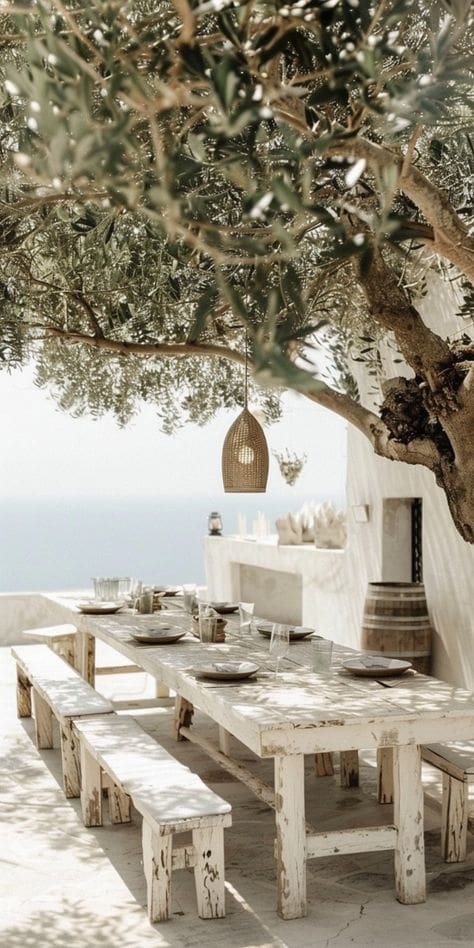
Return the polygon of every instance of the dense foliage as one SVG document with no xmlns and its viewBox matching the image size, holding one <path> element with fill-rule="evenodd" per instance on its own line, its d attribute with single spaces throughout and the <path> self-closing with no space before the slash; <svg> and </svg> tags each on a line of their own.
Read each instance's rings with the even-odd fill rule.
<svg viewBox="0 0 474 948">
<path fill-rule="evenodd" d="M 176 0 L 160 3 L 41 0 L 30 7 L 12 5 L 2 16 L 2 64 L 5 93 L 2 108 L 3 189 L 0 272 L 3 361 L 11 365 L 35 355 L 40 383 L 52 386 L 63 407 L 76 412 L 113 410 L 125 422 L 140 399 L 155 400 L 168 430 L 184 416 L 204 422 L 220 404 L 236 404 L 241 396 L 245 337 L 257 383 L 293 387 L 352 421 L 384 456 L 428 466 L 445 490 L 459 531 L 473 540 L 472 462 L 465 451 L 465 434 L 474 427 L 470 389 L 474 243 L 469 231 L 474 197 L 474 149 L 472 136 L 473 17 L 469 0 L 297 0 L 284 5 L 264 0 Z M 415 307 L 429 267 L 438 267 L 459 286 L 467 333 L 442 340 L 424 323 Z M 359 404 L 350 359 L 376 363 L 379 341 L 389 334 L 413 378 L 392 383 L 379 417 Z M 324 379 L 314 370 L 311 345 L 330 352 L 334 363 Z M 265 397 L 270 415 L 279 411 L 272 392 Z"/>
</svg>

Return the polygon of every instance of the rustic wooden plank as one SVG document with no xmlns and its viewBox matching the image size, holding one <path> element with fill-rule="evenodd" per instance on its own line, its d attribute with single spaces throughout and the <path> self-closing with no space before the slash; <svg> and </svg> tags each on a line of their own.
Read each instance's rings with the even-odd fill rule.
<svg viewBox="0 0 474 948">
<path fill-rule="evenodd" d="M 331 753 L 317 753 L 315 756 L 315 773 L 317 777 L 332 776 L 334 773 L 334 767 Z"/>
<path fill-rule="evenodd" d="M 361 852 L 369 852 L 387 850 L 395 848 L 397 837 L 397 831 L 395 827 L 391 826 L 372 827 L 319 833 L 307 836 L 306 843 L 306 858 L 316 858 L 339 854 L 347 854 Z"/>
<path fill-rule="evenodd" d="M 459 780 L 467 779 L 469 775 L 474 775 L 474 741 L 457 742 L 459 741 L 442 744 L 433 744 L 421 747 L 422 759 L 436 767 L 450 774 Z"/>
<path fill-rule="evenodd" d="M 192 835 L 195 854 L 195 860 L 194 872 L 196 895 L 199 917 L 205 919 L 225 917 L 225 877 L 223 827 L 212 826 L 207 828 L 194 829 Z"/>
<path fill-rule="evenodd" d="M 81 789 L 80 793 L 82 816 L 83 822 L 85 827 L 102 826 L 102 793 L 101 768 L 83 744 L 80 748 L 81 776 Z"/>
<path fill-rule="evenodd" d="M 394 822 L 398 832 L 395 854 L 396 891 L 398 900 L 404 904 L 416 904 L 426 900 L 423 822 L 423 793 L 421 779 L 421 763 L 420 748 L 415 744 L 393 748 L 394 762 Z"/>
<path fill-rule="evenodd" d="M 71 719 L 63 719 L 60 723 L 61 751 L 64 793 L 67 798 L 75 798 L 80 796 L 81 784 L 80 761 L 80 746 L 75 734 L 73 732 L 73 727 Z"/>
<path fill-rule="evenodd" d="M 176 738 L 179 741 L 184 739 L 182 732 L 183 727 L 189 728 L 191 726 L 194 713 L 194 705 L 177 693 L 175 700 L 174 727 Z"/>
<path fill-rule="evenodd" d="M 115 824 L 127 823 L 131 821 L 131 802 L 130 797 L 127 793 L 123 792 L 122 788 L 116 783 L 112 781 L 108 791 L 109 814 L 112 823 Z"/>
<path fill-rule="evenodd" d="M 183 728 L 183 735 L 188 740 L 203 748 L 208 755 L 226 770 L 242 782 L 264 803 L 272 808 L 275 808 L 275 796 L 273 788 L 256 776 L 246 767 L 221 752 L 209 741 L 194 730 L 187 728 Z"/>
<path fill-rule="evenodd" d="M 231 735 L 229 731 L 221 726 L 220 725 L 218 730 L 219 736 L 219 751 L 226 756 L 231 757 Z"/>
<path fill-rule="evenodd" d="M 133 718 L 123 716 L 105 716 L 75 720 L 75 728 L 81 740 L 102 767 L 123 790 L 131 796 L 136 807 L 140 812 L 158 823 L 166 824 L 168 833 L 171 824 L 177 832 L 182 823 L 191 830 L 194 824 L 200 827 L 202 819 L 208 817 L 217 823 L 221 822 L 225 825 L 231 809 L 230 805 L 206 786 L 199 777 L 178 761 L 145 732 Z"/>
<path fill-rule="evenodd" d="M 390 747 L 377 748 L 378 785 L 378 791 L 377 796 L 379 804 L 389 804 L 393 803 L 394 797 L 393 756 L 393 749 Z"/>
<path fill-rule="evenodd" d="M 34 718 L 35 722 L 36 746 L 40 749 L 49 749 L 53 747 L 53 736 L 52 713 L 49 705 L 37 691 L 34 687 L 33 690 Z"/>
<path fill-rule="evenodd" d="M 442 810 L 441 853 L 444 860 L 449 863 L 454 862 L 463 862 L 466 858 L 468 818 L 468 784 L 444 773 L 443 778 Z"/>
<path fill-rule="evenodd" d="M 21 668 L 17 664 L 16 668 L 17 686 L 16 690 L 17 710 L 17 717 L 22 718 L 31 717 L 32 710 L 31 693 L 31 685 L 29 680 Z"/>
<path fill-rule="evenodd" d="M 160 837 L 152 831 L 148 821 L 144 819 L 142 827 L 142 842 L 144 871 L 147 884 L 147 897 L 148 917 L 152 923 L 167 920 L 171 912 L 171 886 L 172 864 L 172 836 Z"/>
<path fill-rule="evenodd" d="M 306 843 L 304 801 L 304 757 L 300 756 L 275 757 L 275 798 L 276 832 L 277 884 L 277 909 L 282 918 L 287 919 L 305 916 L 307 911 L 306 900 Z"/>
<path fill-rule="evenodd" d="M 172 871 L 193 868 L 196 864 L 196 854 L 194 846 L 185 846 L 172 850 Z"/>
<path fill-rule="evenodd" d="M 359 786 L 359 759 L 358 750 L 354 749 L 355 750 L 342 751 L 340 754 L 340 786 L 346 788 L 353 788 Z"/>
</svg>

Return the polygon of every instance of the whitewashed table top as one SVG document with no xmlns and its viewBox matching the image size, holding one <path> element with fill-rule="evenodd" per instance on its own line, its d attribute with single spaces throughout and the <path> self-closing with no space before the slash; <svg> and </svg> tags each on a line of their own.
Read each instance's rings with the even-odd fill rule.
<svg viewBox="0 0 474 948">
<path fill-rule="evenodd" d="M 382 680 L 355 678 L 341 668 L 342 659 L 355 655 L 351 649 L 334 645 L 334 666 L 329 674 L 319 675 L 310 670 L 310 642 L 292 642 L 278 679 L 273 674 L 274 661 L 269 654 L 269 640 L 259 635 L 240 637 L 235 617 L 227 616 L 226 643 L 204 645 L 190 633 L 191 619 L 170 599 L 167 609 L 150 617 L 123 613 L 99 617 L 75 614 L 77 627 L 110 645 L 183 696 L 263 757 L 278 753 L 304 753 L 351 748 L 474 738 L 474 695 L 427 676 L 409 674 L 399 679 Z M 220 660 L 253 661 L 261 667 L 256 678 L 238 682 L 214 682 L 198 679 L 191 669 L 198 664 Z M 164 623 L 188 632 L 186 637 L 171 645 L 138 645 L 132 637 L 132 631 L 152 628 Z"/>
</svg>

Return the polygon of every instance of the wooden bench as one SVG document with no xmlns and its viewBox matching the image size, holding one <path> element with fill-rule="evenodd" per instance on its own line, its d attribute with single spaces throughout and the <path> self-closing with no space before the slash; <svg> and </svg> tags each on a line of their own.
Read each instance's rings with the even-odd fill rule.
<svg viewBox="0 0 474 948">
<path fill-rule="evenodd" d="M 446 862 L 457 862 L 464 861 L 466 857 L 468 824 L 469 818 L 469 784 L 474 778 L 474 741 L 442 743 L 421 746 L 421 755 L 423 760 L 442 772 L 442 816 L 441 849 L 442 856 Z"/>
<path fill-rule="evenodd" d="M 45 644 L 12 646 L 11 652 L 16 662 L 17 676 L 17 705 L 18 717 L 30 717 L 32 712 L 31 691 L 33 696 L 36 742 L 38 748 L 52 748 L 53 741 L 52 716 L 56 718 L 59 724 L 64 791 L 67 798 L 78 797 L 80 793 L 79 755 L 75 736 L 72 730 L 72 719 L 86 715 L 113 714 L 112 703 L 98 693 L 66 662 Z"/>
<path fill-rule="evenodd" d="M 24 629 L 23 635 L 34 638 L 39 642 L 47 645 L 55 652 L 76 669 L 89 684 L 94 685 L 95 643 L 93 638 L 81 634 L 75 625 L 67 623 L 41 628 Z"/>
<path fill-rule="evenodd" d="M 85 826 L 102 826 L 102 773 L 107 774 L 113 785 L 109 792 L 110 815 L 113 822 L 126 822 L 130 820 L 130 799 L 143 818 L 142 833 L 143 861 L 147 887 L 148 914 L 151 922 L 165 920 L 170 916 L 171 870 L 194 867 L 198 913 L 201 918 L 217 918 L 225 916 L 224 827 L 231 825 L 231 806 L 206 786 L 199 777 L 169 754 L 129 716 L 107 716 L 76 720 L 74 725 L 80 744 L 82 782 L 81 799 L 83 817 Z M 172 834 L 192 831 L 192 844 L 172 851 Z"/>
</svg>

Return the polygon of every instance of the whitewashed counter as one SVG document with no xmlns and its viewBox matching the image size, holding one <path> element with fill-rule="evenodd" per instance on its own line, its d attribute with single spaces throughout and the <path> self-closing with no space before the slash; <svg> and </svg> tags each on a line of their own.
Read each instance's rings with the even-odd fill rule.
<svg viewBox="0 0 474 948">
<path fill-rule="evenodd" d="M 347 559 L 345 550 L 316 549 L 311 543 L 295 546 L 277 544 L 276 538 L 255 541 L 224 536 L 205 538 L 204 548 L 207 584 L 210 598 L 217 601 L 250 601 L 255 603 L 256 613 L 264 618 L 301 624 L 312 627 L 336 641 L 348 642 L 347 629 L 354 621 L 348 610 L 351 592 L 351 580 L 347 573 Z"/>
<path fill-rule="evenodd" d="M 261 757 L 274 759 L 278 911 L 286 919 L 303 916 L 306 911 L 306 859 L 329 854 L 394 849 L 396 893 L 401 903 L 414 904 L 425 900 L 425 875 L 423 829 L 423 800 L 419 744 L 474 737 L 474 697 L 468 693 L 421 675 L 391 683 L 391 688 L 373 680 L 354 679 L 335 670 L 323 677 L 303 668 L 309 645 L 293 643 L 284 673 L 277 681 L 267 670 L 245 683 L 221 683 L 200 681 L 191 670 L 196 663 L 212 660 L 252 658 L 267 668 L 268 643 L 260 637 L 240 639 L 232 634 L 224 645 L 203 645 L 190 635 L 170 646 L 137 646 L 130 634 L 134 629 L 150 626 L 150 617 L 120 615 L 97 618 L 83 616 L 76 620 L 82 632 L 104 641 L 159 679 Z M 304 804 L 304 755 L 362 748 L 382 748 L 393 747 L 394 767 L 394 823 L 388 826 L 363 828 L 327 833 L 307 832 Z M 165 618 L 178 626 L 190 621 L 181 614 L 167 614 Z"/>
</svg>

